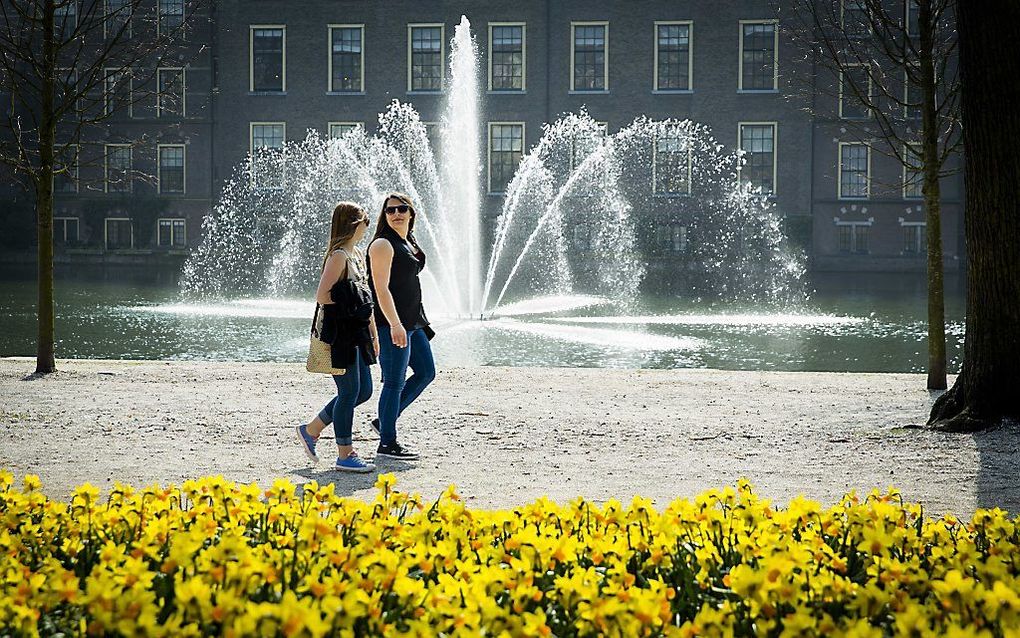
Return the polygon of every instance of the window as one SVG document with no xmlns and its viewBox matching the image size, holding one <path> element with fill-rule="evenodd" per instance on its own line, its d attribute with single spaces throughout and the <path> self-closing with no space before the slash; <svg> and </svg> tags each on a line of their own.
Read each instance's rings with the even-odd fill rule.
<svg viewBox="0 0 1020 638">
<path fill-rule="evenodd" d="M 250 26 L 250 91 L 255 92 L 284 92 L 286 87 L 285 64 L 286 55 L 285 51 L 286 39 L 284 26 L 271 26 Z"/>
<path fill-rule="evenodd" d="M 76 69 L 65 67 L 57 67 L 55 70 L 57 86 L 55 88 L 55 100 L 61 100 L 60 104 L 54 105 L 66 104 L 73 100 L 74 102 L 73 107 L 77 109 L 80 102 L 76 99 L 78 91 L 78 74 Z"/>
<path fill-rule="evenodd" d="M 870 104 L 873 94 L 873 88 L 870 67 L 864 64 L 848 65 L 846 72 L 841 71 L 839 75 L 839 116 L 843 119 L 866 119 L 870 117 L 870 111 L 867 105 L 858 98 L 861 93 L 866 95 Z"/>
<path fill-rule="evenodd" d="M 917 68 L 913 68 L 904 70 L 904 117 L 918 122 L 922 119 L 923 96 L 920 86 L 916 83 L 911 81 L 911 76 L 918 77 L 921 71 Z"/>
<path fill-rule="evenodd" d="M 444 38 L 445 26 L 440 24 L 431 24 L 427 25 L 408 25 L 409 48 L 408 91 L 441 91 L 443 87 L 444 75 L 443 61 L 444 57 Z"/>
<path fill-rule="evenodd" d="M 922 222 L 908 222 L 901 223 L 903 230 L 903 253 L 909 255 L 925 255 L 927 251 L 926 223 Z"/>
<path fill-rule="evenodd" d="M 505 123 L 489 123 L 489 169 L 488 190 L 490 194 L 499 194 L 505 192 L 523 155 L 524 143 L 524 123 Z"/>
<path fill-rule="evenodd" d="M 330 25 L 329 30 L 330 54 L 328 63 L 329 71 L 329 92 L 362 92 L 364 88 L 364 58 L 363 45 L 364 25 Z"/>
<path fill-rule="evenodd" d="M 919 36 L 920 32 L 919 23 L 919 4 L 918 0 L 905 0 L 904 5 L 905 16 L 904 23 L 906 30 L 908 36 L 914 37 Z"/>
<path fill-rule="evenodd" d="M 572 137 L 570 150 L 569 167 L 572 171 L 583 162 L 604 143 L 608 128 L 608 122 L 596 122 L 599 128 L 597 131 L 583 130 Z"/>
<path fill-rule="evenodd" d="M 778 33 L 776 21 L 740 21 L 741 36 L 739 46 L 740 69 L 738 75 L 738 91 L 771 91 L 778 90 Z"/>
<path fill-rule="evenodd" d="M 356 129 L 363 129 L 363 124 L 358 122 L 328 122 L 328 133 L 330 138 L 339 138 Z"/>
<path fill-rule="evenodd" d="M 775 193 L 775 188 L 777 165 L 775 159 L 775 152 L 777 124 L 773 122 L 742 123 L 738 125 L 738 146 L 744 153 L 745 164 L 739 168 L 739 176 L 741 180 L 748 182 L 754 187 L 760 189 L 762 193 L 771 195 Z"/>
<path fill-rule="evenodd" d="M 525 42 L 526 24 L 489 23 L 489 57 L 490 61 L 489 76 L 489 91 L 524 91 L 526 87 L 525 77 L 526 73 Z"/>
<path fill-rule="evenodd" d="M 653 177 L 653 194 L 661 196 L 670 196 L 691 193 L 691 150 L 689 144 L 678 135 L 674 133 L 667 133 L 656 136 L 653 147 L 652 173 Z"/>
<path fill-rule="evenodd" d="M 132 191 L 132 181 L 131 177 L 132 165 L 132 149 L 130 145 L 120 144 L 105 145 L 105 193 L 127 193 Z"/>
<path fill-rule="evenodd" d="M 161 247 L 180 248 L 186 247 L 186 220 L 178 218 L 162 218 L 157 221 L 158 227 L 157 245 Z"/>
<path fill-rule="evenodd" d="M 654 88 L 658 91 L 687 91 L 692 89 L 691 80 L 693 64 L 691 53 L 691 40 L 692 22 L 679 22 L 671 23 L 659 22 L 655 24 L 656 35 Z"/>
<path fill-rule="evenodd" d="M 132 114 L 132 83 L 130 74 L 125 71 L 106 67 L 104 78 L 103 95 L 104 113 L 108 116 L 118 113 L 126 113 L 129 118 Z"/>
<path fill-rule="evenodd" d="M 55 149 L 58 154 L 56 159 L 57 163 L 55 169 L 61 171 L 54 175 L 53 183 L 55 193 L 73 193 L 78 192 L 78 160 L 79 146 L 76 144 L 68 145 L 61 150 L 59 143 Z"/>
<path fill-rule="evenodd" d="M 571 24 L 572 37 L 571 60 L 571 91 L 608 91 L 608 38 L 609 22 L 578 22 Z"/>
<path fill-rule="evenodd" d="M 870 148 L 864 143 L 839 143 L 839 150 L 840 159 L 839 168 L 839 189 L 838 198 L 843 199 L 865 199 L 869 197 L 870 172 Z"/>
<path fill-rule="evenodd" d="M 162 68 L 157 70 L 158 91 L 157 96 L 157 117 L 168 117 L 173 116 L 184 117 L 186 113 L 186 77 L 184 68 Z"/>
<path fill-rule="evenodd" d="M 73 35 L 77 27 L 77 8 L 78 0 L 71 0 L 61 4 L 59 1 L 55 3 L 54 10 L 54 32 L 61 40 L 66 41 Z"/>
<path fill-rule="evenodd" d="M 434 157 L 438 155 L 441 143 L 441 129 L 439 123 L 435 122 L 423 122 L 426 130 L 426 136 L 431 150 Z"/>
<path fill-rule="evenodd" d="M 55 243 L 65 245 L 79 242 L 79 221 L 77 217 L 53 217 L 53 235 Z"/>
<path fill-rule="evenodd" d="M 839 222 L 837 225 L 838 233 L 839 251 L 843 253 L 860 254 L 866 254 L 869 250 L 869 246 L 870 222 L 849 223 Z"/>
<path fill-rule="evenodd" d="M 131 0 L 105 0 L 104 37 L 131 37 L 133 6 Z"/>
<path fill-rule="evenodd" d="M 129 218 L 106 218 L 104 225 L 105 248 L 109 250 L 126 249 L 133 249 L 133 225 Z"/>
<path fill-rule="evenodd" d="M 185 145 L 158 145 L 159 170 L 158 177 L 158 189 L 160 194 L 184 194 L 186 189 L 185 180 Z"/>
<path fill-rule="evenodd" d="M 903 166 L 903 195 L 904 199 L 918 199 L 923 198 L 923 164 L 920 145 L 914 144 L 904 146 L 904 160 L 906 160 Z"/>
<path fill-rule="evenodd" d="M 279 122 L 271 123 L 250 123 L 250 149 L 252 157 L 252 183 L 258 187 L 265 188 L 281 188 L 283 176 L 279 170 L 271 170 L 267 164 L 273 153 L 279 152 L 284 146 L 285 134 L 285 124 Z"/>
<path fill-rule="evenodd" d="M 184 0 L 158 0 L 158 33 L 162 35 L 169 35 L 180 29 L 183 25 L 184 21 Z"/>
<path fill-rule="evenodd" d="M 656 229 L 656 245 L 662 251 L 667 252 L 682 253 L 687 251 L 687 227 L 677 223 L 670 224 L 660 224 Z"/>
<path fill-rule="evenodd" d="M 862 38 L 871 35 L 871 25 L 870 12 L 865 0 L 842 0 L 841 13 L 842 27 L 845 35 L 850 38 Z"/>
</svg>

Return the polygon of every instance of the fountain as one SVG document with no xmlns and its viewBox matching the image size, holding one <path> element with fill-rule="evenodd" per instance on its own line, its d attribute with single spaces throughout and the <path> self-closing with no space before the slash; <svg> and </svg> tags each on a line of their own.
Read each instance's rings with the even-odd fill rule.
<svg viewBox="0 0 1020 638">
<path fill-rule="evenodd" d="M 416 237 L 430 256 L 423 282 L 430 317 L 445 317 L 450 326 L 467 318 L 492 318 L 491 327 L 560 339 L 571 313 L 599 305 L 616 317 L 631 313 L 646 273 L 647 247 L 655 242 L 659 218 L 682 222 L 686 250 L 675 275 L 688 279 L 691 291 L 699 297 L 741 299 L 754 304 L 780 304 L 802 297 L 803 260 L 788 248 L 774 204 L 735 177 L 742 158 L 716 142 L 707 127 L 690 121 L 637 119 L 612 135 L 585 112 L 567 114 L 543 128 L 540 140 L 524 153 L 494 220 L 484 212 L 481 195 L 482 146 L 478 51 L 465 16 L 453 36 L 445 107 L 434 149 L 425 126 L 412 106 L 395 101 L 379 117 L 378 133 L 370 135 L 360 128 L 328 140 L 311 130 L 303 140 L 285 143 L 282 149 L 259 149 L 237 167 L 217 206 L 203 222 L 203 240 L 185 266 L 181 284 L 186 299 L 237 297 L 308 297 L 317 280 L 333 203 L 345 199 L 361 202 L 375 216 L 388 190 L 406 191 L 417 203 Z M 653 339 L 654 349 L 697 348 L 696 340 Z M 574 332 L 596 342 L 606 336 L 577 326 Z"/>
</svg>

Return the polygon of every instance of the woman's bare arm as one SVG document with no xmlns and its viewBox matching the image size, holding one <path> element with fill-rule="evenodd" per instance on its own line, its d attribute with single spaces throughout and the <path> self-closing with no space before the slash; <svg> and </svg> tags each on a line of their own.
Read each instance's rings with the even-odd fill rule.
<svg viewBox="0 0 1020 638">
<path fill-rule="evenodd" d="M 347 257 L 341 252 L 334 252 L 327 260 L 323 269 L 318 286 L 315 297 L 317 303 L 324 305 L 333 303 L 330 295 L 330 291 L 334 284 L 340 279 L 346 268 Z"/>
<path fill-rule="evenodd" d="M 369 254 L 371 265 L 371 276 L 378 301 L 379 307 L 390 326 L 397 326 L 401 325 L 400 319 L 396 309 L 394 300 L 388 286 L 390 280 L 391 268 L 394 255 L 392 245 L 384 239 L 377 239 L 369 246 Z"/>
</svg>

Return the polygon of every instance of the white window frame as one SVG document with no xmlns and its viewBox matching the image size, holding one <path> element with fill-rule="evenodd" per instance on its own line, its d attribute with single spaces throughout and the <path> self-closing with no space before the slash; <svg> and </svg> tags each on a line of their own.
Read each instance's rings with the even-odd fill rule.
<svg viewBox="0 0 1020 638">
<path fill-rule="evenodd" d="M 654 22 L 653 31 L 653 49 L 654 53 L 653 66 L 653 92 L 667 94 L 685 94 L 694 92 L 693 72 L 694 44 L 694 20 L 680 20 L 678 21 L 658 21 Z M 658 34 L 660 26 L 676 26 L 685 24 L 688 28 L 688 89 L 663 89 L 659 88 L 658 64 L 659 62 L 659 49 Z"/>
<path fill-rule="evenodd" d="M 280 91 L 267 91 L 261 90 L 258 92 L 273 93 L 286 93 L 287 89 L 287 32 L 286 25 L 280 24 L 251 24 L 249 27 L 249 54 L 248 58 L 249 66 L 249 92 L 254 94 L 254 30 L 259 29 L 278 29 L 282 30 L 282 58 L 281 87 Z"/>
<path fill-rule="evenodd" d="M 162 97 L 163 95 L 160 89 L 160 74 L 164 71 L 179 71 L 181 75 L 181 95 L 182 97 L 180 118 L 185 118 L 187 113 L 186 103 L 187 89 L 187 67 L 158 67 L 156 81 L 156 118 L 163 117 Z"/>
<path fill-rule="evenodd" d="M 444 88 L 438 90 L 430 89 L 412 89 L 413 75 L 413 40 L 412 36 L 414 28 L 429 27 L 440 27 L 440 66 L 441 70 L 440 81 L 440 86 L 445 88 L 446 84 L 446 50 L 445 23 L 408 23 L 406 44 L 407 52 L 407 93 L 422 94 L 435 94 L 444 92 Z"/>
<path fill-rule="evenodd" d="M 109 24 L 111 13 L 109 9 L 109 0 L 104 0 L 103 11 L 103 18 L 104 22 L 103 29 L 103 36 L 105 40 L 109 37 Z M 127 27 L 125 31 L 125 35 L 129 40 L 132 36 L 133 22 L 133 6 L 129 0 L 126 5 L 127 9 Z"/>
<path fill-rule="evenodd" d="M 668 198 L 685 197 L 691 195 L 692 191 L 692 178 L 693 150 L 689 143 L 687 150 L 687 188 L 686 192 L 679 191 L 675 192 L 660 192 L 656 190 L 657 184 L 657 165 L 658 143 L 658 135 L 654 135 L 652 145 L 652 193 L 653 197 L 662 198 Z"/>
<path fill-rule="evenodd" d="M 905 120 L 914 121 L 920 121 L 921 117 L 915 118 L 911 117 L 910 113 L 911 109 L 910 102 L 910 91 L 911 83 L 909 77 L 909 71 L 904 67 L 903 84 L 903 115 Z"/>
<path fill-rule="evenodd" d="M 157 193 L 161 195 L 171 195 L 178 196 L 186 194 L 187 190 L 187 144 L 157 144 L 156 170 L 157 186 Z M 179 148 L 183 150 L 182 157 L 182 191 L 163 192 L 162 175 L 161 152 L 163 148 L 169 148 Z"/>
<path fill-rule="evenodd" d="M 166 247 L 171 249 L 175 249 L 174 238 L 176 233 L 174 229 L 173 222 L 178 221 L 184 221 L 184 227 L 183 233 L 184 237 L 184 242 L 183 247 L 187 247 L 187 218 L 183 217 L 159 217 L 156 222 L 156 243 L 157 247 Z M 159 231 L 159 226 L 162 221 L 167 221 L 171 222 L 171 236 L 169 244 L 163 244 L 160 242 Z"/>
<path fill-rule="evenodd" d="M 862 201 L 869 200 L 871 195 L 872 163 L 871 145 L 865 142 L 839 142 L 837 153 L 837 199 L 851 201 Z M 842 192 L 842 150 L 844 146 L 864 146 L 867 150 L 867 167 L 865 188 L 866 192 L 864 196 L 844 196 Z"/>
<path fill-rule="evenodd" d="M 80 144 L 68 144 L 68 148 L 74 147 L 74 170 L 72 182 L 74 186 L 74 191 L 63 191 L 57 192 L 55 188 L 55 183 L 56 175 L 52 176 L 53 184 L 53 191 L 56 196 L 62 193 L 80 193 L 79 180 L 79 172 Z M 57 144 L 61 146 L 64 144 Z"/>
<path fill-rule="evenodd" d="M 58 14 L 62 9 L 73 8 L 73 13 L 74 19 L 71 28 L 71 34 L 73 34 L 79 24 L 79 0 L 73 0 L 62 8 L 58 7 L 54 15 L 54 27 L 62 29 L 60 35 L 61 41 L 64 35 L 63 29 L 67 28 L 66 21 L 67 12 L 64 13 L 64 16 L 59 27 L 56 23 L 58 18 Z"/>
<path fill-rule="evenodd" d="M 778 92 L 779 88 L 778 80 L 779 76 L 778 68 L 779 66 L 779 19 L 759 19 L 757 20 L 738 20 L 738 75 L 737 73 L 738 84 L 737 90 L 741 93 L 771 93 Z M 769 89 L 745 89 L 743 86 L 743 50 L 744 28 L 748 24 L 769 24 L 773 25 L 774 39 L 773 65 L 774 69 L 773 78 L 773 88 Z"/>
<path fill-rule="evenodd" d="M 569 94 L 601 94 L 610 92 L 609 72 L 610 64 L 610 21 L 572 21 L 570 24 L 570 38 L 569 42 L 570 58 L 570 77 Z M 575 32 L 577 26 L 605 26 L 604 34 L 605 46 L 603 71 L 604 85 L 604 89 L 598 90 L 575 90 Z"/>
<path fill-rule="evenodd" d="M 512 94 L 527 93 L 527 22 L 488 22 L 488 91 L 497 94 L 508 93 Z M 522 85 L 521 89 L 505 89 L 493 90 L 493 27 L 521 27 L 522 33 Z"/>
<path fill-rule="evenodd" d="M 352 126 L 364 130 L 365 127 L 363 122 L 345 121 L 328 121 L 326 131 L 328 139 L 335 139 L 341 137 L 332 135 L 332 130 L 334 126 Z"/>
<path fill-rule="evenodd" d="M 331 95 L 357 95 L 366 93 L 365 76 L 366 48 L 365 34 L 365 24 L 327 24 L 327 75 L 326 92 Z M 333 30 L 342 28 L 349 29 L 360 29 L 361 33 L 360 72 L 360 90 L 356 91 L 335 90 L 332 86 L 332 64 L 333 66 L 332 36 Z"/>
<path fill-rule="evenodd" d="M 110 76 L 118 73 L 117 67 L 104 67 L 103 72 L 103 84 L 102 88 L 103 94 L 103 110 L 104 116 L 111 116 L 109 101 L 111 97 L 108 88 L 107 81 Z M 134 118 L 133 107 L 133 74 L 130 69 L 122 69 L 118 72 L 126 76 L 128 93 L 128 98 L 127 118 Z"/>
<path fill-rule="evenodd" d="M 62 243 L 68 243 L 67 234 L 67 228 L 66 221 L 76 221 L 76 236 L 73 240 L 76 242 L 80 240 L 80 226 L 81 222 L 79 217 L 75 216 L 54 216 L 53 219 L 54 224 L 53 227 L 55 233 L 58 221 L 60 223 L 63 230 L 63 238 Z"/>
<path fill-rule="evenodd" d="M 110 183 L 109 176 L 109 147 L 115 147 L 128 148 L 129 152 L 128 185 L 128 190 L 111 191 L 118 194 L 133 193 L 133 180 L 130 175 L 133 170 L 133 146 L 130 144 L 119 143 L 117 144 L 104 144 L 104 193 L 110 193 L 109 187 Z"/>
<path fill-rule="evenodd" d="M 924 200 L 923 189 L 923 161 L 921 156 L 922 146 L 919 142 L 918 143 L 905 144 L 903 148 L 903 157 L 906 161 L 910 156 L 910 148 L 915 146 L 917 160 L 922 163 L 921 168 L 917 171 L 921 188 L 922 189 L 920 195 L 907 195 L 908 185 L 908 174 L 909 170 L 905 161 L 902 166 L 902 196 L 904 200 L 913 201 Z"/>
<path fill-rule="evenodd" d="M 130 249 L 134 249 L 134 226 L 129 217 L 108 217 L 104 219 L 104 249 L 109 251 L 109 240 L 108 225 L 110 221 L 127 221 L 131 230 Z"/>
<path fill-rule="evenodd" d="M 772 154 L 773 160 L 772 190 L 766 195 L 769 197 L 775 197 L 778 191 L 778 121 L 740 121 L 737 125 L 737 149 L 742 150 L 742 130 L 743 126 L 772 126 L 773 148 Z M 737 172 L 738 184 L 741 178 L 742 166 L 738 166 Z"/>
<path fill-rule="evenodd" d="M 899 218 L 899 223 L 901 228 L 912 227 L 919 227 L 925 229 L 918 238 L 919 242 L 924 241 L 926 244 L 926 231 L 927 225 L 925 221 L 906 221 L 902 218 Z M 916 247 L 919 249 L 909 254 L 906 250 L 901 250 L 900 255 L 922 256 L 926 255 L 928 251 L 921 251 L 919 246 Z"/>
<path fill-rule="evenodd" d="M 856 251 L 852 249 L 856 243 L 856 227 L 866 227 L 870 229 L 873 225 L 873 219 L 853 221 L 843 221 L 836 217 L 834 221 L 837 228 L 837 233 L 840 227 L 851 227 L 852 238 L 851 239 L 851 249 L 847 254 L 853 255 L 870 254 L 871 250 L 870 243 L 871 239 L 869 229 L 869 246 L 867 252 Z M 842 253 L 839 247 L 839 238 L 837 234 L 837 252 Z"/>
<path fill-rule="evenodd" d="M 576 169 L 579 164 L 582 163 L 577 161 L 577 148 L 576 146 L 577 138 L 575 137 L 571 139 L 570 153 L 568 165 L 571 172 Z M 608 121 L 596 120 L 596 124 L 600 126 L 602 129 L 603 140 L 607 139 L 609 134 L 608 131 L 609 128 Z"/>
<path fill-rule="evenodd" d="M 865 106 L 866 115 L 862 117 L 850 117 L 844 115 L 844 86 L 845 82 L 844 78 L 845 72 L 841 69 L 839 73 L 838 100 L 837 104 L 839 118 L 847 120 L 860 121 L 873 119 L 871 109 Z M 851 63 L 844 66 L 849 67 L 863 67 L 867 69 L 867 93 L 869 101 L 874 100 L 874 90 L 873 79 L 870 73 L 870 63 Z"/>
<path fill-rule="evenodd" d="M 486 189 L 487 194 L 497 196 L 506 194 L 506 191 L 492 191 L 491 177 L 492 173 L 491 167 L 493 132 L 493 126 L 500 125 L 517 125 L 521 126 L 521 131 L 522 151 L 521 149 L 522 160 L 527 152 L 526 135 L 527 135 L 526 122 L 522 121 L 489 121 L 487 129 L 487 136 L 488 142 L 486 152 L 486 169 L 487 174 Z M 508 181 L 507 187 L 510 185 Z"/>
<path fill-rule="evenodd" d="M 249 166 L 249 170 L 251 182 L 254 186 L 260 189 L 271 190 L 277 190 L 283 187 L 269 187 L 258 184 L 256 179 L 256 175 L 254 169 L 254 126 L 279 125 L 283 127 L 282 143 L 286 144 L 286 121 L 251 121 L 249 124 L 249 158 L 251 162 Z M 286 179 L 284 175 L 281 179 Z"/>
<path fill-rule="evenodd" d="M 161 37 L 163 35 L 160 28 L 161 22 L 160 4 L 160 0 L 155 0 L 156 6 L 156 25 L 157 37 Z M 182 21 L 182 26 L 178 28 L 183 32 L 186 26 L 187 15 L 186 10 L 186 0 L 182 4 L 182 11 L 181 15 Z"/>
</svg>

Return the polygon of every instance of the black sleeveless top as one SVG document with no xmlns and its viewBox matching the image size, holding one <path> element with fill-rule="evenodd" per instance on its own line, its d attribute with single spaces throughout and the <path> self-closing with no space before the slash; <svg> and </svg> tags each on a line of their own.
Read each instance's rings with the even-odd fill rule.
<svg viewBox="0 0 1020 638">
<path fill-rule="evenodd" d="M 409 243 L 391 230 L 380 236 L 391 244 L 394 252 L 388 288 L 394 300 L 397 313 L 404 328 L 408 331 L 425 328 L 430 324 L 423 309 L 419 272 L 424 268 L 426 259 L 424 251 L 414 253 Z M 369 276 L 369 282 L 375 304 L 375 318 L 378 325 L 390 325 L 380 307 L 373 280 Z M 367 262 L 369 272 L 371 273 L 370 257 Z"/>
</svg>

